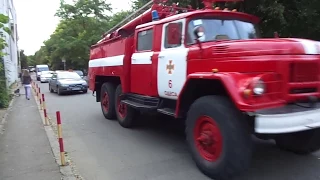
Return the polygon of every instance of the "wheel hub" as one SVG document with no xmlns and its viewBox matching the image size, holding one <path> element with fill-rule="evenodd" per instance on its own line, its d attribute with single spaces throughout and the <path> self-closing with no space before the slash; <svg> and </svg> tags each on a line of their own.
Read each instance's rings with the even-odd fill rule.
<svg viewBox="0 0 320 180">
<path fill-rule="evenodd" d="M 121 118 L 125 118 L 127 112 L 127 108 L 125 104 L 121 103 L 121 99 L 119 96 L 117 101 L 118 105 L 118 111 L 119 115 Z"/>
<path fill-rule="evenodd" d="M 216 161 L 220 156 L 222 152 L 222 136 L 217 123 L 210 117 L 206 116 L 202 116 L 197 119 L 196 124 L 194 130 L 194 138 L 196 147 L 199 152 L 200 155 L 205 159 L 209 161 Z"/>
<path fill-rule="evenodd" d="M 212 135 L 213 134 L 209 131 L 204 131 L 197 140 L 203 145 L 209 146 L 213 144 L 214 142 Z"/>
<path fill-rule="evenodd" d="M 105 111 L 108 112 L 109 106 L 109 97 L 107 93 L 104 93 L 102 101 L 102 104 Z"/>
</svg>

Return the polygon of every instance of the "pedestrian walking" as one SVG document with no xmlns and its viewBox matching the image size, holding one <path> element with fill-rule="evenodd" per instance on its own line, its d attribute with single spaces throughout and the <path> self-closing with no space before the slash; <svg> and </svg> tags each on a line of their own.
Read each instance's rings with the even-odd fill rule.
<svg viewBox="0 0 320 180">
<path fill-rule="evenodd" d="M 32 80 L 28 70 L 23 70 L 22 77 L 22 85 L 24 86 L 25 90 L 26 99 L 29 100 L 30 100 L 31 90 L 31 84 Z"/>
</svg>

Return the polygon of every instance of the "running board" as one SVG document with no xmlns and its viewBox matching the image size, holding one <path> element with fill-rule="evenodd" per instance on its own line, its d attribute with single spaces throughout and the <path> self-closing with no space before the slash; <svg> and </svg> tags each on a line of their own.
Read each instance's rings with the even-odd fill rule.
<svg viewBox="0 0 320 180">
<path fill-rule="evenodd" d="M 163 108 L 161 109 L 157 109 L 157 112 L 167 115 L 175 117 L 175 110 L 170 108 Z"/>
<path fill-rule="evenodd" d="M 121 102 L 136 109 L 145 109 L 150 110 L 154 110 L 158 107 L 143 104 L 139 103 L 129 100 L 122 100 Z"/>
</svg>

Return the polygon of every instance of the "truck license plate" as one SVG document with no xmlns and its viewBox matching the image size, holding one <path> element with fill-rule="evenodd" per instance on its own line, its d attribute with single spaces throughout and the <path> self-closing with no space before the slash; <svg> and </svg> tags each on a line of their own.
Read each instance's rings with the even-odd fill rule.
<svg viewBox="0 0 320 180">
<path fill-rule="evenodd" d="M 74 88 L 71 90 L 81 90 L 81 88 Z"/>
</svg>

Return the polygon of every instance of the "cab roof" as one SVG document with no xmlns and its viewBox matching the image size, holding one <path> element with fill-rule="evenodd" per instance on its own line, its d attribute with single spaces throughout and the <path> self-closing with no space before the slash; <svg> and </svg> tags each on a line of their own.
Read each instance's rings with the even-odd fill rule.
<svg viewBox="0 0 320 180">
<path fill-rule="evenodd" d="M 186 18 L 201 17 L 205 16 L 212 17 L 229 18 L 233 18 L 241 20 L 246 21 L 253 23 L 259 23 L 260 19 L 258 17 L 248 14 L 240 12 L 236 12 L 227 10 L 218 10 L 206 9 L 204 10 L 197 10 L 189 12 L 173 15 L 160 20 L 142 24 L 136 27 L 136 29 L 139 29 L 151 26 L 153 25 L 162 24 L 175 21 L 181 19 Z"/>
</svg>

